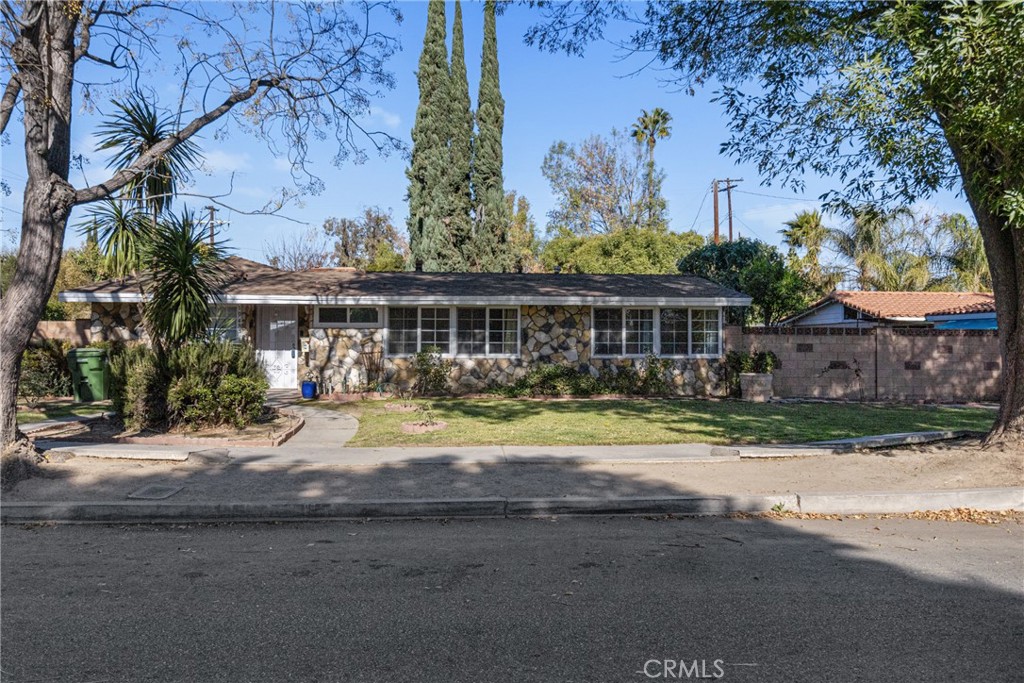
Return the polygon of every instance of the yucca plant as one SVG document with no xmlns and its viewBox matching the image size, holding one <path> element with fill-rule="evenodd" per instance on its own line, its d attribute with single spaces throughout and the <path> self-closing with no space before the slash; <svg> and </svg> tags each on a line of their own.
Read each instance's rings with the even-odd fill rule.
<svg viewBox="0 0 1024 683">
<path fill-rule="evenodd" d="M 161 117 L 154 106 L 137 93 L 124 100 L 113 100 L 116 112 L 111 118 L 101 123 L 98 130 L 99 140 L 96 150 L 115 150 L 108 163 L 108 167 L 119 170 L 129 167 L 143 154 L 178 130 L 170 116 Z M 200 164 L 201 158 L 200 147 L 190 138 L 178 144 L 141 173 L 124 188 L 122 196 L 144 206 L 156 222 L 156 217 L 168 209 L 177 190 L 178 183 L 189 178 L 191 170 Z"/>
<path fill-rule="evenodd" d="M 145 250 L 144 258 L 146 269 L 152 276 L 152 282 L 144 313 L 147 329 L 155 340 L 171 345 L 176 345 L 205 335 L 211 319 L 210 302 L 217 298 L 224 271 L 223 266 L 224 251 L 220 243 L 208 244 L 205 240 L 206 230 L 187 208 L 180 214 L 168 216 L 159 222 Z"/>
</svg>

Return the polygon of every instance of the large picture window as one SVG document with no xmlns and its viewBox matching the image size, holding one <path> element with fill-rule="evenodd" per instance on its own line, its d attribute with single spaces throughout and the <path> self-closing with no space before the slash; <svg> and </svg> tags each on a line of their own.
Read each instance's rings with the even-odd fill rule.
<svg viewBox="0 0 1024 683">
<path fill-rule="evenodd" d="M 435 346 L 443 355 L 470 356 L 515 356 L 519 354 L 519 312 L 517 308 L 507 307 L 495 308 L 477 307 L 393 307 L 388 309 L 387 353 L 394 356 L 410 355 Z"/>
<path fill-rule="evenodd" d="M 600 357 L 642 356 L 651 353 L 662 356 L 718 356 L 721 352 L 720 310 L 716 308 L 710 309 L 665 308 L 661 309 L 643 308 L 595 308 L 593 312 L 593 341 L 594 355 Z"/>
</svg>

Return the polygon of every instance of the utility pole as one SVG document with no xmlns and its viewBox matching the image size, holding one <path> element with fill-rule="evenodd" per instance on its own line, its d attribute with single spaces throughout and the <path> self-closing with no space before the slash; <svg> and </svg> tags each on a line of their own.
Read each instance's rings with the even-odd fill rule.
<svg viewBox="0 0 1024 683">
<path fill-rule="evenodd" d="M 733 213 L 731 197 L 731 190 L 737 186 L 734 183 L 742 182 L 743 179 L 732 179 L 728 178 L 723 181 L 726 183 L 725 189 L 727 193 L 727 205 L 729 228 L 729 241 L 733 242 Z"/>
<path fill-rule="evenodd" d="M 211 247 L 215 246 L 215 217 L 217 209 L 212 204 L 205 207 L 209 212 L 209 243 Z"/>
<path fill-rule="evenodd" d="M 714 237 L 714 242 L 716 245 L 720 243 L 719 226 L 719 182 L 716 178 L 712 184 L 713 199 Z"/>
<path fill-rule="evenodd" d="M 720 190 L 719 183 L 725 183 L 724 189 L 727 193 L 727 209 L 729 225 L 729 241 L 733 242 L 733 213 L 731 197 L 731 190 L 737 186 L 733 183 L 743 182 L 743 178 L 737 179 L 726 178 L 722 180 L 716 179 L 712 181 L 712 190 L 714 197 L 713 203 L 714 209 L 714 244 L 720 244 L 719 219 L 719 194 Z"/>
</svg>

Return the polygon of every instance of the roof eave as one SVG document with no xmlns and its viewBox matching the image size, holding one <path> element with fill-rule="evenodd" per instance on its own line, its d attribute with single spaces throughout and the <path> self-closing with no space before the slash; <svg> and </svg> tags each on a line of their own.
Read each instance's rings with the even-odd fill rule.
<svg viewBox="0 0 1024 683">
<path fill-rule="evenodd" d="M 216 303 L 235 304 L 301 304 L 324 305 L 427 305 L 432 304 L 455 305 L 587 305 L 625 306 L 706 306 L 710 307 L 731 306 L 748 306 L 752 303 L 750 297 L 631 297 L 569 296 L 398 296 L 278 295 L 226 294 L 215 299 Z M 72 291 L 59 293 L 59 301 L 71 303 L 137 303 L 142 301 L 140 294 L 133 292 L 114 293 Z"/>
</svg>

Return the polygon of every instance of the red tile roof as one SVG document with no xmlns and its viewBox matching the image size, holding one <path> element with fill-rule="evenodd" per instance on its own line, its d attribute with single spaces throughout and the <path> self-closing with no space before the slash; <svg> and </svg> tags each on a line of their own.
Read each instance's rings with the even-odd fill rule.
<svg viewBox="0 0 1024 683">
<path fill-rule="evenodd" d="M 977 312 L 994 309 L 994 297 L 987 293 L 959 292 L 916 292 L 897 291 L 893 292 L 871 291 L 843 291 L 837 290 L 826 298 L 833 300 L 877 318 L 899 319 L 904 318 L 916 318 L 923 319 L 927 314 Z M 980 306 L 988 308 L 973 309 Z"/>
<path fill-rule="evenodd" d="M 965 314 L 988 313 L 995 313 L 995 305 L 994 298 L 990 298 L 990 300 L 977 302 L 972 304 L 966 304 L 930 313 L 927 315 L 948 315 Z"/>
</svg>

